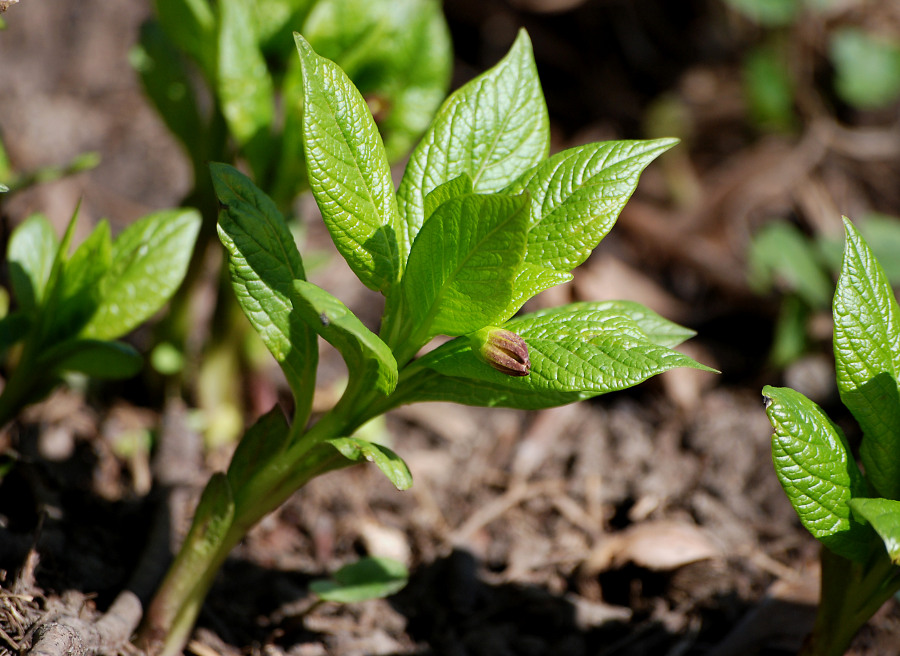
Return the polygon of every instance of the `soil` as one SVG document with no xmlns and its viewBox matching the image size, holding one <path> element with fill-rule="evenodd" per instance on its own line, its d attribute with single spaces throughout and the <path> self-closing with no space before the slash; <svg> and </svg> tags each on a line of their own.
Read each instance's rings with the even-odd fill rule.
<svg viewBox="0 0 900 656">
<path fill-rule="evenodd" d="M 538 297 L 537 308 L 575 300 L 633 299 L 699 332 L 683 349 L 722 375 L 676 369 L 629 391 L 539 413 L 433 404 L 399 408 L 375 428 L 406 459 L 416 481 L 411 491 L 398 493 L 375 468 L 350 468 L 315 480 L 259 524 L 233 552 L 210 593 L 187 651 L 192 654 L 335 655 L 684 655 L 795 654 L 812 625 L 818 592 L 818 545 L 801 527 L 774 475 L 761 386 L 784 383 L 803 390 L 854 432 L 834 390 L 827 312 L 812 318 L 808 354 L 783 370 L 767 364 L 781 294 L 753 292 L 746 279 L 748 238 L 766 221 L 785 218 L 811 234 L 840 234 L 840 216 L 874 211 L 900 216 L 898 107 L 863 113 L 842 105 L 822 82 L 825 19 L 789 27 L 795 65 L 806 75 L 798 93 L 799 127 L 785 134 L 755 128 L 742 101 L 740 58 L 762 33 L 717 1 L 447 0 L 445 7 L 457 50 L 456 85 L 498 60 L 521 25 L 531 34 L 551 114 L 554 150 L 598 139 L 645 137 L 664 129 L 653 119 L 665 98 L 679 109 L 683 145 L 649 168 L 616 227 L 569 284 Z M 134 577 L 146 544 L 177 542 L 205 479 L 227 463 L 229 447 L 206 448 L 192 425 L 191 403 L 163 402 L 135 384 L 62 388 L 0 434 L 0 453 L 15 454 L 16 463 L 0 480 L 0 654 L 27 652 L 35 625 L 62 614 L 93 620 Z M 90 149 L 102 155 L 97 169 L 29 189 L 1 202 L 4 236 L 30 212 L 42 211 L 61 229 L 80 197 L 82 227 L 108 216 L 116 230 L 152 210 L 178 205 L 190 187 L 190 166 L 143 96 L 126 56 L 151 8 L 148 2 L 22 0 L 3 15 L 8 27 L 0 33 L 0 126 L 4 143 L 16 171 L 61 164 Z M 391 555 L 411 567 L 408 587 L 386 599 L 347 605 L 315 604 L 307 585 L 364 554 Z M 368 320 L 378 318 L 379 304 L 332 253 L 313 277 Z M 900 652 L 900 604 L 887 603 L 856 639 L 851 654 L 873 656 Z M 847 3 L 829 13 L 827 21 L 868 24 L 900 34 L 897 3 Z M 282 384 L 268 369 L 245 383 L 250 415 L 268 409 Z M 161 483 L 176 489 L 172 536 L 154 528 Z M 123 450 L 121 436 L 148 430 L 160 441 L 152 462 L 146 450 Z M 326 254 L 328 234 L 309 217 L 307 246 Z M 323 358 L 322 399 L 342 367 L 333 353 Z"/>
</svg>

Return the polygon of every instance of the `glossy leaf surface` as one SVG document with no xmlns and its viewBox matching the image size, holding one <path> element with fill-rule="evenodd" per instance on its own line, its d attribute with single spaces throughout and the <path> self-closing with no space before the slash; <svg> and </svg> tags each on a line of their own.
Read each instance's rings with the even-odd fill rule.
<svg viewBox="0 0 900 656">
<path fill-rule="evenodd" d="M 356 562 L 344 566 L 334 573 L 334 580 L 314 580 L 309 585 L 310 591 L 322 600 L 343 603 L 354 603 L 371 599 L 382 598 L 398 592 L 406 585 L 409 575 L 407 568 L 401 562 L 381 557 L 365 557 Z"/>
<path fill-rule="evenodd" d="M 503 189 L 545 157 L 549 148 L 549 133 L 547 111 L 537 74 L 529 38 L 522 30 L 507 56 L 493 68 L 460 88 L 445 101 L 433 123 L 413 152 L 397 192 L 399 209 L 407 232 L 400 237 L 401 260 L 404 260 L 424 222 L 424 198 L 434 188 L 463 174 L 468 175 L 476 192 L 495 192 Z"/>
<path fill-rule="evenodd" d="M 513 279 L 524 255 L 526 235 L 527 197 L 470 194 L 448 200 L 437 209 L 419 233 L 410 255 L 403 281 L 403 289 L 417 334 L 422 333 L 429 337 L 439 334 L 456 336 L 471 332 L 494 322 L 510 301 Z"/>
<path fill-rule="evenodd" d="M 352 462 L 362 462 L 367 461 L 375 464 L 397 489 L 406 490 L 412 486 L 412 477 L 405 462 L 391 450 L 384 446 L 353 437 L 327 439 L 326 442 L 335 448 L 339 453 Z"/>
<path fill-rule="evenodd" d="M 400 266 L 396 238 L 400 227 L 392 180 L 382 141 L 366 103 L 346 74 L 332 62 L 317 55 L 301 35 L 295 35 L 303 71 L 304 104 L 303 117 L 303 138 L 310 185 L 336 247 L 362 282 L 372 289 L 386 291 L 399 277 Z"/>
<path fill-rule="evenodd" d="M 900 565 L 900 501 L 876 498 L 856 498 L 850 500 L 850 505 L 855 515 L 870 525 L 881 538 L 892 562 L 896 565 Z"/>
<path fill-rule="evenodd" d="M 900 500 L 900 393 L 897 388 L 900 371 L 900 311 L 888 280 L 868 246 L 853 226 L 845 219 L 846 241 L 843 262 L 833 304 L 834 330 L 834 346 L 837 382 L 842 401 L 851 411 L 863 430 L 864 437 L 860 450 L 861 459 L 870 481 L 882 496 Z"/>
<path fill-rule="evenodd" d="M 467 339 L 456 339 L 440 347 L 422 358 L 420 363 L 447 378 L 429 378 L 421 391 L 415 395 L 416 400 L 436 400 L 440 397 L 474 405 L 497 405 L 531 409 L 555 406 L 630 387 L 668 369 L 684 366 L 709 370 L 687 356 L 654 342 L 669 344 L 680 340 L 686 332 L 636 304 L 619 306 L 615 303 L 601 304 L 583 303 L 522 316 L 507 322 L 503 327 L 520 335 L 527 343 L 532 369 L 528 376 L 512 378 L 494 370 L 476 357 Z M 642 331 L 642 325 L 652 330 L 653 338 Z"/>
<path fill-rule="evenodd" d="M 294 280 L 306 279 L 302 261 L 288 227 L 272 201 L 241 173 L 226 164 L 211 164 L 211 170 L 216 194 L 224 207 L 220 212 L 218 226 L 219 236 L 228 253 L 233 286 L 239 303 L 253 326 L 280 365 L 295 396 L 300 417 L 308 410 L 313 390 L 317 360 L 316 334 L 293 308 Z"/>
<path fill-rule="evenodd" d="M 772 440 L 772 450 L 776 473 L 803 525 L 819 540 L 837 554 L 852 560 L 865 557 L 866 529 L 852 518 L 849 504 L 851 497 L 862 492 L 864 482 L 841 431 L 816 404 L 792 389 L 766 386 L 762 394 L 768 398 L 767 413 L 775 431 Z"/>
</svg>

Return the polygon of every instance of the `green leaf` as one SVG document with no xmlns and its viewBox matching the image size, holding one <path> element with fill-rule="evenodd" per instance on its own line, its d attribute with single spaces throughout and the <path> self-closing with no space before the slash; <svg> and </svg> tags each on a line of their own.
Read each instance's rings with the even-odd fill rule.
<svg viewBox="0 0 900 656">
<path fill-rule="evenodd" d="M 854 27 L 847 27 L 833 31 L 830 41 L 829 54 L 835 68 L 835 89 L 846 102 L 863 109 L 875 109 L 887 106 L 900 96 L 900 44 L 895 40 L 888 40 Z"/>
<path fill-rule="evenodd" d="M 880 495 L 893 499 L 900 499 L 900 393 L 897 388 L 900 363 L 900 311 L 886 276 L 866 243 L 849 221 L 845 219 L 846 242 L 842 267 L 835 294 L 833 307 L 834 329 L 834 347 L 837 383 L 842 401 L 853 414 L 863 431 L 864 436 L 860 450 L 860 456 L 868 478 Z"/>
<path fill-rule="evenodd" d="M 101 295 L 101 281 L 110 269 L 112 258 L 112 247 L 109 224 L 103 219 L 79 246 L 68 261 L 63 264 L 58 281 L 58 301 L 51 317 L 47 319 L 45 335 L 56 341 L 79 334 L 91 319 L 99 306 Z"/>
<path fill-rule="evenodd" d="M 501 190 L 545 157 L 549 149 L 549 133 L 547 111 L 537 74 L 529 38 L 522 30 L 507 56 L 493 68 L 457 90 L 444 103 L 430 128 L 412 153 L 397 193 L 399 211 L 407 232 L 399 235 L 401 260 L 404 260 L 424 222 L 424 198 L 434 188 L 463 174 L 468 175 L 476 192 L 495 192 Z"/>
<path fill-rule="evenodd" d="M 742 67 L 744 93 L 750 113 L 755 123 L 765 130 L 775 130 L 788 131 L 795 125 L 797 118 L 794 107 L 794 85 L 790 69 L 785 63 L 788 56 L 781 43 L 756 46 L 745 55 Z"/>
<path fill-rule="evenodd" d="M 434 113 L 444 99 L 450 79 L 452 56 L 450 39 L 440 2 L 433 0 L 332 0 L 317 3 L 301 31 L 318 53 L 334 61 L 349 75 L 372 108 L 384 140 L 389 160 L 393 160 L 407 153 L 428 126 Z"/>
<path fill-rule="evenodd" d="M 51 225 L 43 215 L 35 214 L 29 217 L 14 230 L 10 238 L 7 252 L 10 281 L 20 309 L 25 312 L 32 312 L 42 303 L 58 247 L 58 241 Z"/>
<path fill-rule="evenodd" d="M 325 442 L 333 446 L 339 453 L 352 462 L 371 462 L 378 467 L 398 490 L 405 490 L 410 488 L 412 484 L 412 477 L 405 462 L 390 449 L 382 445 L 370 442 L 354 437 L 343 437 L 325 440 Z"/>
<path fill-rule="evenodd" d="M 725 0 L 729 5 L 750 19 L 764 26 L 779 26 L 792 24 L 801 9 L 800 0 Z"/>
<path fill-rule="evenodd" d="M 640 141 L 617 141 L 594 143 L 565 150 L 542 162 L 506 188 L 505 193 L 517 194 L 527 190 L 533 201 L 530 208 L 527 262 L 563 271 L 570 271 L 584 262 L 613 226 L 621 211 L 637 186 L 641 172 L 657 157 L 678 143 L 676 138 Z"/>
<path fill-rule="evenodd" d="M 38 358 L 39 365 L 55 372 L 75 371 L 95 378 L 110 379 L 120 379 L 131 378 L 141 371 L 143 362 L 139 353 L 130 345 L 120 342 L 85 339 L 73 339 L 57 344 L 43 352 Z"/>
<path fill-rule="evenodd" d="M 269 160 L 270 140 L 269 128 L 274 118 L 274 92 L 272 80 L 258 43 L 256 17 L 252 4 L 244 0 L 218 0 L 219 17 L 217 75 L 217 93 L 225 119 L 231 133 L 240 145 L 258 179 L 264 178 Z"/>
<path fill-rule="evenodd" d="M 521 264 L 525 249 L 528 196 L 483 195 L 471 194 L 454 198 L 441 205 L 432 215 L 419 233 L 409 257 L 408 266 L 403 279 L 403 292 L 409 307 L 415 333 L 429 338 L 437 334 L 460 335 L 471 332 L 494 322 L 509 302 L 515 272 Z"/>
<path fill-rule="evenodd" d="M 472 182 L 468 175 L 464 173 L 458 177 L 451 180 L 440 185 L 427 194 L 424 200 L 424 213 L 426 220 L 433 214 L 436 209 L 449 200 L 456 197 L 466 195 L 473 193 L 473 189 Z"/>
<path fill-rule="evenodd" d="M 243 435 L 233 455 L 227 471 L 227 475 L 230 486 L 236 496 L 240 496 L 242 489 L 253 476 L 264 469 L 265 465 L 284 452 L 290 438 L 290 428 L 281 409 L 276 405 L 267 413 L 258 419 Z"/>
<path fill-rule="evenodd" d="M 367 600 L 386 597 L 399 591 L 406 585 L 409 575 L 406 567 L 400 562 L 385 557 L 365 557 L 356 562 L 341 567 L 334 575 L 334 580 L 315 580 L 310 583 L 310 591 L 322 600 L 343 603 L 355 603 Z"/>
<path fill-rule="evenodd" d="M 313 284 L 302 280 L 295 280 L 293 302 L 295 310 L 319 335 L 339 351 L 347 364 L 350 381 L 349 385 L 362 385 L 386 395 L 391 393 L 396 386 L 398 377 L 397 364 L 391 351 L 383 341 L 371 331 L 337 298 Z"/>
<path fill-rule="evenodd" d="M 522 316 L 507 322 L 503 327 L 520 335 L 528 345 L 531 367 L 530 375 L 512 378 L 493 369 L 477 358 L 468 339 L 460 338 L 447 343 L 423 357 L 417 364 L 431 369 L 446 377 L 425 380 L 421 391 L 411 393 L 414 400 L 438 400 L 443 393 L 450 400 L 475 405 L 503 406 L 530 409 L 551 407 L 630 387 L 664 371 L 681 366 L 713 371 L 686 356 L 654 342 L 677 343 L 688 331 L 677 328 L 635 303 L 580 303 Z M 651 330 L 652 338 L 642 331 L 642 326 Z"/>
<path fill-rule="evenodd" d="M 817 405 L 798 392 L 791 389 L 766 386 L 762 394 L 770 400 L 767 404 L 767 414 L 775 430 L 772 440 L 772 453 L 777 476 L 801 521 L 811 534 L 837 554 L 852 560 L 858 560 L 866 556 L 868 537 L 865 528 L 852 518 L 849 503 L 851 497 L 860 493 L 864 488 L 865 484 L 841 431 Z"/>
<path fill-rule="evenodd" d="M 232 282 L 238 301 L 251 323 L 281 367 L 294 394 L 297 406 L 295 421 L 305 422 L 311 405 L 317 360 L 316 334 L 293 308 L 294 280 L 304 280 L 305 275 L 301 258 L 288 227 L 272 201 L 247 178 L 231 166 L 215 163 L 210 165 L 215 191 L 224 208 L 220 211 L 218 226 L 219 236 L 228 253 Z"/>
<path fill-rule="evenodd" d="M 157 22 L 147 21 L 141 26 L 139 44 L 128 54 L 132 65 L 139 72 L 145 93 L 153 103 L 168 128 L 181 142 L 190 157 L 196 160 L 205 150 L 205 125 L 198 112 L 198 106 L 187 67 L 170 39 Z M 200 162 L 195 161 L 195 166 L 199 167 Z"/>
<path fill-rule="evenodd" d="M 812 241 L 791 224 L 777 220 L 765 226 L 753 237 L 748 253 L 750 283 L 759 293 L 767 293 L 773 289 L 796 292 L 811 308 L 827 308 L 833 293 L 832 279 L 823 267 Z"/>
<path fill-rule="evenodd" d="M 554 275 L 553 271 L 567 273 L 584 262 L 612 227 L 637 185 L 641 173 L 650 162 L 677 143 L 678 139 L 658 139 L 647 141 L 618 141 L 595 143 L 568 149 L 544 161 L 525 173 L 505 189 L 506 193 L 517 194 L 526 191 L 531 197 L 528 240 L 525 261 L 533 266 L 521 270 L 515 284 L 514 301 L 505 316 L 512 316 L 526 300 L 544 289 L 568 280 L 568 276 Z"/>
<path fill-rule="evenodd" d="M 348 77 L 334 63 L 315 54 L 303 37 L 296 33 L 295 38 L 303 69 L 304 95 L 303 137 L 310 185 L 336 247 L 362 282 L 370 288 L 384 292 L 399 279 L 400 264 L 397 248 L 397 234 L 400 224 L 389 167 L 381 139 L 367 105 Z"/>
<path fill-rule="evenodd" d="M 201 224 L 201 215 L 194 209 L 174 209 L 153 213 L 131 224 L 117 237 L 112 247 L 111 263 L 101 285 L 101 293 L 96 311 L 81 332 L 82 337 L 102 339 L 114 339 L 129 332 L 155 314 L 171 297 L 179 287 L 185 275 Z"/>
<path fill-rule="evenodd" d="M 856 498 L 850 500 L 851 509 L 856 516 L 872 526 L 884 542 L 885 547 L 892 562 L 896 565 L 900 565 L 900 501 L 876 498 Z"/>
<path fill-rule="evenodd" d="M 216 80 L 216 43 L 215 39 L 216 17 L 207 0 L 155 0 L 156 12 L 160 23 L 167 36 L 182 50 L 192 57 L 199 65 L 209 82 Z"/>
<path fill-rule="evenodd" d="M 16 311 L 3 317 L 0 321 L 0 359 L 4 356 L 8 348 L 25 338 L 32 328 L 33 322 L 30 317 L 22 311 Z"/>
</svg>

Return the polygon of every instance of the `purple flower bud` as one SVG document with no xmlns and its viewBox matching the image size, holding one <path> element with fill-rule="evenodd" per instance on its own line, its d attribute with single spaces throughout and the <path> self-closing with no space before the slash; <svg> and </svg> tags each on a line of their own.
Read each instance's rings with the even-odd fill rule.
<svg viewBox="0 0 900 656">
<path fill-rule="evenodd" d="M 478 331 L 472 335 L 473 347 L 481 359 L 495 369 L 509 376 L 525 376 L 529 374 L 531 365 L 526 342 L 521 336 L 511 331 L 497 327 L 489 326 Z"/>
</svg>

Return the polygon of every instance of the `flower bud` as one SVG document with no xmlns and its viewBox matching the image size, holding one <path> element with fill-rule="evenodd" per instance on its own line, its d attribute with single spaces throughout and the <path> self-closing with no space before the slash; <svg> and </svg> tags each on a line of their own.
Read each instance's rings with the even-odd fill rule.
<svg viewBox="0 0 900 656">
<path fill-rule="evenodd" d="M 520 335 L 508 330 L 493 326 L 489 326 L 478 331 L 472 335 L 473 349 L 481 359 L 495 369 L 509 376 L 525 376 L 529 374 L 531 365 L 526 342 Z"/>
</svg>

